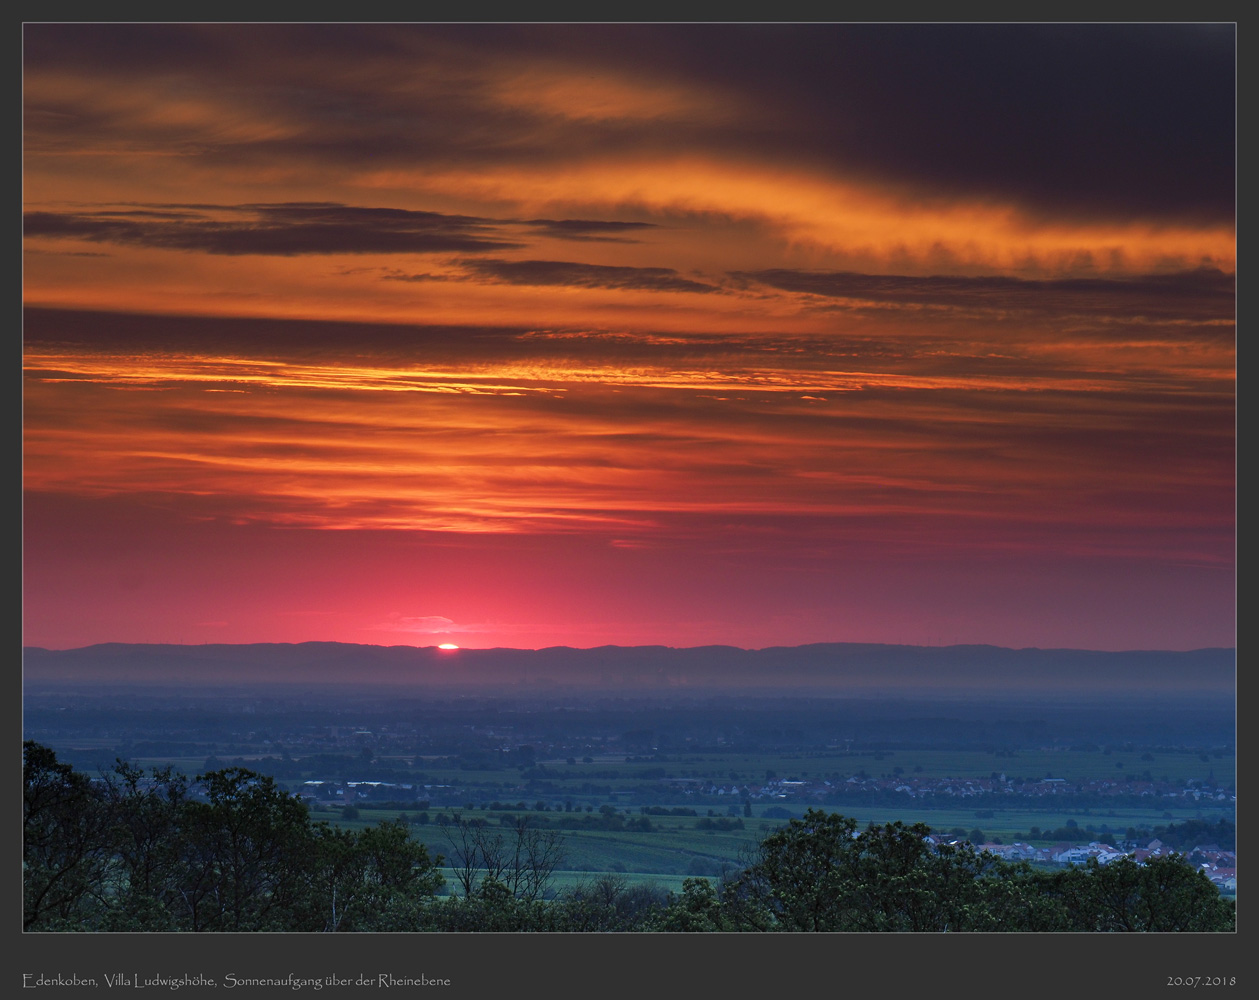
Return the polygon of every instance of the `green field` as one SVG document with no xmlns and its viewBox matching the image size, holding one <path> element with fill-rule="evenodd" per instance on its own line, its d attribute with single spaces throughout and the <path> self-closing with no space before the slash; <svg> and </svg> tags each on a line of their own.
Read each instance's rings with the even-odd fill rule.
<svg viewBox="0 0 1259 1000">
<path fill-rule="evenodd" d="M 695 782 L 758 788 L 769 778 L 809 781 L 855 776 L 925 781 L 939 778 L 984 779 L 1003 774 L 1012 779 L 1064 778 L 1069 784 L 1104 779 L 1153 779 L 1182 787 L 1191 780 L 1230 788 L 1236 781 L 1235 754 L 1221 749 L 1110 748 L 1026 749 L 993 752 L 913 749 L 851 752 L 839 747 L 805 753 L 691 752 L 640 758 L 604 755 L 590 761 L 542 760 L 532 767 L 466 767 L 451 758 L 382 757 L 377 764 L 391 768 L 399 781 L 454 786 L 457 805 L 407 805 L 382 808 L 360 798 L 357 820 L 343 820 L 339 806 L 315 806 L 312 817 L 354 828 L 407 814 L 413 835 L 438 853 L 450 853 L 436 816 L 459 814 L 497 827 L 505 810 L 553 827 L 585 816 L 597 821 L 600 809 L 614 809 L 626 822 L 639 821 L 644 807 L 693 807 L 696 817 L 649 815 L 653 830 L 562 829 L 567 857 L 555 880 L 557 887 L 593 873 L 618 873 L 636 881 L 654 880 L 671 887 L 688 875 L 713 875 L 740 862 L 741 855 L 787 818 L 764 814 L 773 807 L 799 817 L 811 803 L 803 801 L 751 799 L 748 817 L 742 799 L 694 794 Z M 1090 840 L 1090 831 L 1123 834 L 1131 827 L 1148 829 L 1191 819 L 1235 818 L 1233 804 L 1162 797 L 1118 802 L 1094 796 L 1087 806 L 1022 795 L 987 795 L 960 803 L 938 795 L 934 801 L 889 794 L 879 800 L 852 798 L 849 803 L 813 803 L 820 808 L 853 817 L 858 823 L 923 822 L 939 832 L 980 830 L 986 840 L 1024 839 L 1043 847 L 1051 841 L 1028 836 L 1033 826 L 1047 832 L 1074 823 L 1080 841 Z M 205 757 L 132 758 L 143 767 L 171 765 L 191 775 L 204 770 Z M 742 821 L 744 829 L 724 831 L 696 829 L 707 818 Z M 113 759 L 108 748 L 79 746 L 79 760 L 89 753 L 103 763 Z M 239 757 L 241 765 L 267 771 L 265 753 Z M 281 782 L 296 790 L 300 780 Z"/>
<path fill-rule="evenodd" d="M 739 867 L 747 852 L 786 820 L 760 818 L 754 808 L 754 817 L 743 819 L 743 830 L 721 831 L 695 829 L 698 818 L 653 817 L 653 831 L 560 830 L 565 842 L 565 859 L 553 882 L 556 888 L 590 877 L 592 873 L 617 873 L 633 881 L 654 881 L 673 889 L 687 876 L 718 877 L 724 869 Z M 1081 842 L 1091 839 L 1087 827 L 1107 827 L 1120 835 L 1130 826 L 1153 827 L 1195 818 L 1217 819 L 1222 813 L 1189 809 L 1174 811 L 1170 820 L 1160 811 L 1117 810 L 1104 813 L 1094 811 L 1070 813 L 1020 810 L 994 810 L 991 818 L 977 818 L 975 810 L 924 810 L 826 806 L 827 811 L 840 812 L 857 820 L 859 824 L 894 822 L 925 822 L 937 831 L 981 829 L 986 837 L 1008 843 L 1017 838 L 1027 839 L 1030 827 L 1055 828 L 1075 819 Z M 432 824 L 412 827 L 412 836 L 428 845 L 430 851 L 448 856 L 451 850 L 445 829 Z M 337 821 L 335 811 L 314 815 L 354 829 L 398 816 L 397 810 L 360 808 L 357 821 Z M 494 828 L 502 813 L 459 810 L 466 819 L 484 819 Z M 1030 841 L 1044 847 L 1053 841 L 1044 838 Z"/>
<path fill-rule="evenodd" d="M 837 775 L 844 778 L 861 773 L 874 777 L 901 775 L 908 778 L 987 778 L 996 773 L 1033 780 L 1055 776 L 1075 781 L 1146 776 L 1175 783 L 1212 778 L 1225 787 L 1236 782 L 1235 757 L 1231 750 L 1141 749 L 1130 750 L 1041 749 L 1009 751 L 894 750 L 854 752 L 832 750 L 807 753 L 706 753 L 665 755 L 654 758 L 599 757 L 590 763 L 544 760 L 531 772 L 561 786 L 593 783 L 624 790 L 649 781 L 690 779 L 740 784 L 765 781 L 768 775 L 790 780 L 817 780 Z M 444 758 L 432 760 L 384 756 L 380 762 L 403 769 L 430 784 L 451 784 L 505 792 L 519 787 L 519 774 L 515 768 L 464 768 Z M 204 768 L 205 757 L 133 757 L 140 766 L 169 764 L 193 774 Z M 265 760 L 265 753 L 241 755 L 246 767 Z M 111 761 L 114 754 L 102 746 L 100 760 Z"/>
</svg>

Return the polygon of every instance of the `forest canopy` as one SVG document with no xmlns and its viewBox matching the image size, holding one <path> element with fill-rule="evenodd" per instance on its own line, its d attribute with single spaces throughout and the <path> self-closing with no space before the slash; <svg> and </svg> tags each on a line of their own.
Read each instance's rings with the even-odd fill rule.
<svg viewBox="0 0 1259 1000">
<path fill-rule="evenodd" d="M 743 867 L 718 881 L 688 877 L 677 894 L 608 874 L 556 894 L 549 883 L 565 857 L 562 833 L 531 827 L 527 818 L 501 831 L 458 820 L 448 859 L 413 838 L 409 824 L 395 819 L 354 831 L 313 820 L 305 804 L 264 775 L 234 766 L 188 777 L 169 768 L 141 769 L 122 760 L 102 779 L 91 780 L 35 741 L 24 742 L 24 929 L 28 931 L 1184 931 L 1234 931 L 1236 906 L 1176 853 L 1139 864 L 1132 859 L 1050 869 L 1003 861 L 968 844 L 937 843 L 926 824 L 872 824 L 862 831 L 854 819 L 814 809 L 768 834 L 746 858 Z"/>
</svg>

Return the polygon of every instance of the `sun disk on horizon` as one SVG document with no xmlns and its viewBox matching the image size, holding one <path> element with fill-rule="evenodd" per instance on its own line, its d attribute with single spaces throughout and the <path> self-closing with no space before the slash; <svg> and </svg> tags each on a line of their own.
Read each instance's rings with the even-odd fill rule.
<svg viewBox="0 0 1259 1000">
<path fill-rule="evenodd" d="M 460 648 L 458 645 L 451 643 L 443 643 L 438 645 L 438 648 L 444 650 L 456 650 Z"/>
</svg>

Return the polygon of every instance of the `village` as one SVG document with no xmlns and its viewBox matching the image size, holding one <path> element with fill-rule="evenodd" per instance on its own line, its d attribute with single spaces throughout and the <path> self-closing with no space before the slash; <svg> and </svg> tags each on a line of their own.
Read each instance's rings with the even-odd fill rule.
<svg viewBox="0 0 1259 1000">
<path fill-rule="evenodd" d="M 752 803 L 758 803 L 760 816 L 784 820 L 800 813 L 788 805 L 833 808 L 845 798 L 867 793 L 902 795 L 914 799 L 968 799 L 981 804 L 999 797 L 1039 798 L 1070 795 L 1137 796 L 1158 799 L 1236 805 L 1236 792 L 1193 780 L 1184 786 L 1153 780 L 1122 781 L 1104 780 L 1070 782 L 1058 777 L 1033 781 L 1013 780 L 1000 773 L 989 779 L 940 779 L 850 777 L 841 781 L 772 779 L 760 784 L 718 784 L 694 778 L 660 778 L 657 785 L 667 798 L 706 804 L 742 803 L 721 809 L 730 815 L 752 815 Z M 1236 893 L 1236 852 L 1208 842 L 1177 851 L 1157 838 L 1111 837 L 1104 839 L 1065 839 L 1037 846 L 1020 839 L 1007 844 L 998 839 L 971 841 L 965 835 L 933 833 L 926 838 L 935 846 L 969 844 L 1006 861 L 1050 865 L 1087 865 L 1092 859 L 1102 866 L 1126 857 L 1139 863 L 1180 853 L 1188 863 L 1202 870 L 1223 893 Z M 311 804 L 347 806 L 376 803 L 432 805 L 461 803 L 470 789 L 452 784 L 419 785 L 379 781 L 310 781 L 302 783 L 299 794 Z M 564 803 L 539 800 L 531 807 L 523 801 L 501 808 L 539 811 L 573 811 L 572 799 Z M 527 794 L 539 791 L 535 780 L 519 784 L 515 790 Z M 628 793 L 610 793 L 609 799 L 629 799 Z"/>
</svg>

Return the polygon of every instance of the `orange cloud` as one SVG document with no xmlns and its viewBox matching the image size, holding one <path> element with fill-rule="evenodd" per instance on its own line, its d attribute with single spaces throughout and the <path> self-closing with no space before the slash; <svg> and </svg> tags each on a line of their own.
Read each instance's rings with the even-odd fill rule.
<svg viewBox="0 0 1259 1000">
<path fill-rule="evenodd" d="M 1208 264 L 1230 271 L 1235 265 L 1235 237 L 1231 228 L 1178 226 L 1153 223 L 1056 224 L 1004 204 L 917 196 L 910 189 L 896 192 L 811 171 L 685 157 L 583 162 L 565 165 L 491 167 L 474 171 L 369 171 L 359 181 L 366 188 L 382 191 L 421 191 L 528 213 L 567 211 L 619 211 L 668 218 L 755 220 L 770 229 L 786 246 L 784 253 L 816 260 L 847 259 L 910 268 L 912 273 L 995 271 L 1022 274 L 1125 273 Z"/>
</svg>

